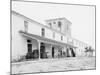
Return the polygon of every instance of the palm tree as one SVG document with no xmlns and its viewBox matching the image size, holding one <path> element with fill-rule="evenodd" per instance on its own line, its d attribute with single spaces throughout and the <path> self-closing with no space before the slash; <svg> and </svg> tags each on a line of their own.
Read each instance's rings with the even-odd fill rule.
<svg viewBox="0 0 100 75">
<path fill-rule="evenodd" d="M 86 47 L 85 49 L 86 55 L 88 52 L 90 57 L 91 55 L 92 57 L 94 49 L 90 46 L 88 47 Z"/>
</svg>

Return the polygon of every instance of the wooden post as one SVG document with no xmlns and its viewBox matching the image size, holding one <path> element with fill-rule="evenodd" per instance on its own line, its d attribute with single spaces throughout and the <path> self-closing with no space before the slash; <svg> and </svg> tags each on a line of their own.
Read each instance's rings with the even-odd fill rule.
<svg viewBox="0 0 100 75">
<path fill-rule="evenodd" d="M 41 55 L 40 50 L 40 43 L 41 43 L 38 39 L 38 43 L 39 55 L 39 60 Z"/>
<path fill-rule="evenodd" d="M 52 43 L 51 45 L 51 59 L 52 57 Z"/>
</svg>

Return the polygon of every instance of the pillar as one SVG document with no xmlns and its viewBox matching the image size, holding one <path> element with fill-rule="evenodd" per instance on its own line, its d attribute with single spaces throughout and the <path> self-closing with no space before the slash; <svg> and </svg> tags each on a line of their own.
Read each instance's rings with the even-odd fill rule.
<svg viewBox="0 0 100 75">
<path fill-rule="evenodd" d="M 51 46 L 51 59 L 52 57 L 52 44 Z"/>
<path fill-rule="evenodd" d="M 41 58 L 40 55 L 41 57 L 40 48 L 40 43 L 41 43 L 38 39 L 38 45 L 39 55 L 39 59 Z"/>
</svg>

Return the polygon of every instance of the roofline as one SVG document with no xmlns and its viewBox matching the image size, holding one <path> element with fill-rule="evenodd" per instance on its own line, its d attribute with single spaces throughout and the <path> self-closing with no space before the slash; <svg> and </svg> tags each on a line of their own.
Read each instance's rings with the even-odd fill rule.
<svg viewBox="0 0 100 75">
<path fill-rule="evenodd" d="M 71 37 L 73 40 L 76 40 L 80 42 L 89 46 L 90 46 L 90 45 L 86 43 L 75 38 Z"/>
<path fill-rule="evenodd" d="M 64 19 L 65 20 L 71 24 L 72 24 L 69 20 L 64 17 L 60 17 L 62 18 L 57 18 L 45 20 L 46 22 L 54 20 L 60 20 Z"/>
<path fill-rule="evenodd" d="M 20 16 L 28 20 L 28 21 L 37 23 L 39 25 L 49 29 L 60 34 L 65 36 L 65 34 L 60 32 L 61 31 L 54 30 L 56 29 L 51 29 L 51 28 L 38 22 L 25 16 L 13 10 L 11 10 L 11 15 L 12 13 Z"/>
</svg>

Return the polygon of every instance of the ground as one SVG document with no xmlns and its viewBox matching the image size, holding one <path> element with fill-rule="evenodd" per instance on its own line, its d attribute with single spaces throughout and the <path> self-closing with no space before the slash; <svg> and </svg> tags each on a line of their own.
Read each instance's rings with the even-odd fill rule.
<svg viewBox="0 0 100 75">
<path fill-rule="evenodd" d="M 72 58 L 67 58 L 53 59 L 43 59 L 31 61 L 27 61 L 21 62 L 12 63 L 12 74 L 23 73 L 29 73 L 42 72 L 46 72 L 50 71 L 48 72 L 53 71 L 63 71 L 76 70 L 80 70 L 91 69 L 95 69 L 95 57 L 76 57 Z"/>
</svg>

